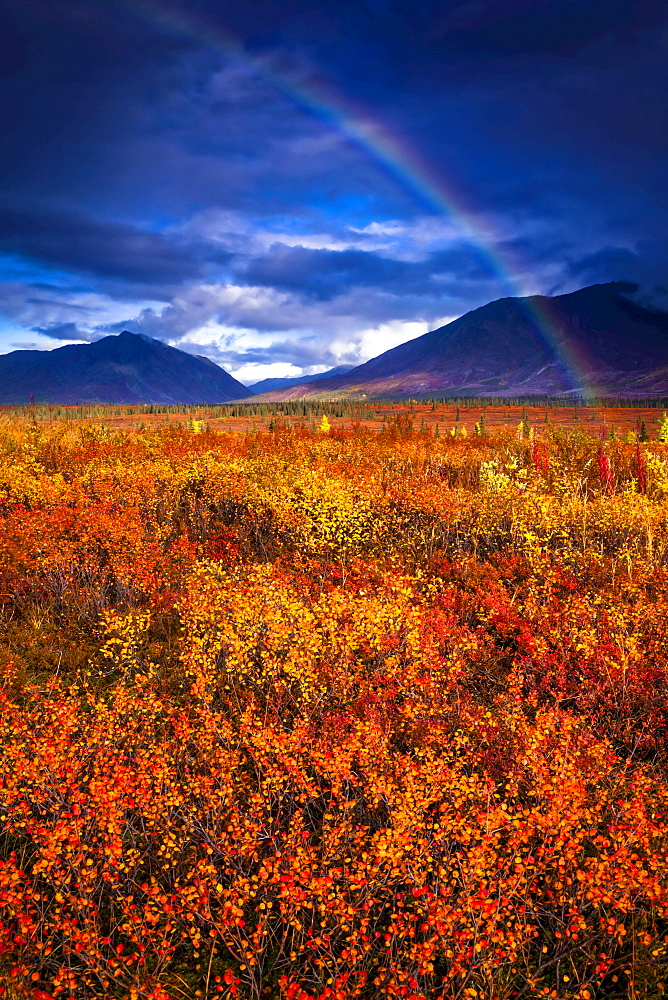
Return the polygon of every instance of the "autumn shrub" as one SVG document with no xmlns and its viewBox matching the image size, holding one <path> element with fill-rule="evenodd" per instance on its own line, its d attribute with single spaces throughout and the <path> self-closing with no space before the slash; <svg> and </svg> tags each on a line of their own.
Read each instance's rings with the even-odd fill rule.
<svg viewBox="0 0 668 1000">
<path fill-rule="evenodd" d="M 279 1000 L 583 998 L 660 998 L 668 981 L 667 582 L 668 451 L 662 442 L 615 441 L 546 427 L 540 437 L 522 425 L 493 434 L 431 436 L 402 412 L 379 433 L 360 428 L 279 426 L 242 435 L 211 430 L 200 415 L 180 425 L 111 429 L 91 420 L 65 424 L 10 414 L 0 422 L 0 995 L 28 1000 L 171 1000 L 212 997 Z"/>
</svg>

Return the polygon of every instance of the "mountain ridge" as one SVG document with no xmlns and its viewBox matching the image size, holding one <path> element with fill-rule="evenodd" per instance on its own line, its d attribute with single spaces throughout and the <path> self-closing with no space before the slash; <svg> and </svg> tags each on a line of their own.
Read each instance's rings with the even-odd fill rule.
<svg viewBox="0 0 668 1000">
<path fill-rule="evenodd" d="M 248 388 L 252 390 L 254 394 L 264 393 L 270 391 L 276 391 L 313 381 L 317 381 L 340 374 L 345 374 L 356 366 L 350 365 L 341 365 L 324 372 L 309 376 L 280 377 L 268 378 L 249 384 Z"/>
</svg>

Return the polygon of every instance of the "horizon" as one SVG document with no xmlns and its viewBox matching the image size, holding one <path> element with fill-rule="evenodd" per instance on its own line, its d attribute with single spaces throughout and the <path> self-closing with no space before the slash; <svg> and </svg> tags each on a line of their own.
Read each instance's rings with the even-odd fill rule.
<svg viewBox="0 0 668 1000">
<path fill-rule="evenodd" d="M 642 304 L 666 308 L 667 218 L 664 83 L 668 12 L 658 2 L 568 5 L 553 0 L 470 3 L 344 2 L 332 12 L 297 1 L 287 6 L 263 0 L 249 12 L 224 4 L 102 1 L 91 19 L 71 0 L 54 9 L 40 0 L 9 4 L 2 14 L 3 149 L 0 204 L 0 353 L 91 342 L 126 329 L 209 358 L 247 385 L 266 378 L 311 375 L 342 365 L 358 365 L 501 297 L 565 293 L 612 280 L 636 282 Z"/>
</svg>

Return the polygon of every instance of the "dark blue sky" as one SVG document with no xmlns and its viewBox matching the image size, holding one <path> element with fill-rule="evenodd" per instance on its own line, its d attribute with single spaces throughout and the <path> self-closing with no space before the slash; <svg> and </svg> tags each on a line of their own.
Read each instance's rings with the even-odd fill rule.
<svg viewBox="0 0 668 1000">
<path fill-rule="evenodd" d="M 94 340 L 127 327 L 216 359 L 244 381 L 361 361 L 502 294 L 564 291 L 605 279 L 634 279 L 646 300 L 668 303 L 668 7 L 657 0 L 447 0 L 341 0 L 319 4 L 302 0 L 200 1 L 166 3 L 156 0 L 0 0 L 0 350 Z"/>
</svg>

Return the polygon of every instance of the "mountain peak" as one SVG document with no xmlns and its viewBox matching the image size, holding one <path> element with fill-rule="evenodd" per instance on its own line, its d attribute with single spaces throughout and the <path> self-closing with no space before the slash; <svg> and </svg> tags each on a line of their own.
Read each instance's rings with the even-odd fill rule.
<svg viewBox="0 0 668 1000">
<path fill-rule="evenodd" d="M 135 333 L 124 329 L 122 332 L 116 335 L 110 335 L 104 339 L 112 340 L 129 339 L 135 341 L 141 341 L 150 344 L 164 344 L 164 342 L 140 333 Z"/>
<path fill-rule="evenodd" d="M 559 300 L 586 300 L 599 299 L 614 300 L 626 296 L 632 295 L 638 292 L 640 286 L 636 283 L 624 280 L 618 280 L 609 282 L 593 284 L 573 291 L 556 296 L 531 296 L 530 298 L 539 298 Z"/>
</svg>

